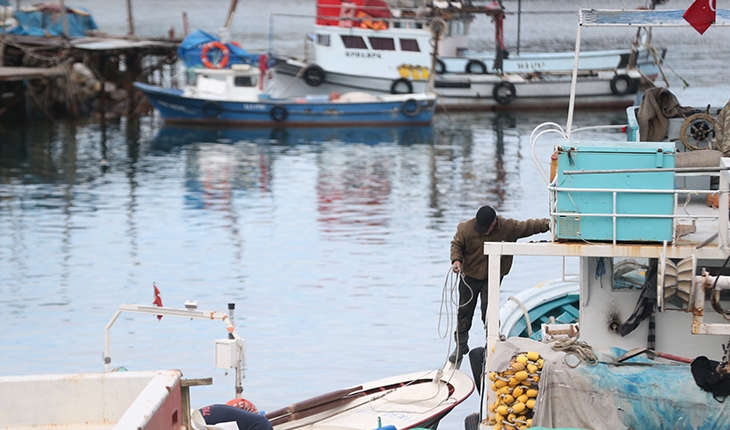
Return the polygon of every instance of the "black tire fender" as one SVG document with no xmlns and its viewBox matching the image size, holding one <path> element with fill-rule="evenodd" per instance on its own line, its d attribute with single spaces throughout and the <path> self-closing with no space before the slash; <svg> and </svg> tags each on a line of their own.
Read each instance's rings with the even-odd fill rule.
<svg viewBox="0 0 730 430">
<path fill-rule="evenodd" d="M 420 113 L 421 109 L 420 103 L 415 99 L 411 98 L 402 102 L 401 109 L 402 113 L 408 117 L 413 118 L 417 116 Z"/>
<path fill-rule="evenodd" d="M 516 90 L 514 85 L 509 82 L 504 81 L 494 85 L 492 94 L 494 99 L 501 105 L 506 105 L 510 104 L 512 100 L 516 97 Z"/>
<path fill-rule="evenodd" d="M 466 65 L 465 69 L 465 73 L 470 74 L 486 74 L 487 70 L 486 65 L 482 62 L 478 60 L 470 60 Z"/>
<path fill-rule="evenodd" d="M 390 94 L 409 94 L 413 92 L 413 88 L 411 83 L 408 79 L 400 78 L 393 81 L 390 88 Z M 403 85 L 405 85 L 406 91 L 404 92 L 397 89 Z"/>
<path fill-rule="evenodd" d="M 302 78 L 307 85 L 314 87 L 321 85 L 324 82 L 326 75 L 325 71 L 319 66 L 315 65 L 310 65 L 304 69 L 302 74 Z"/>
<path fill-rule="evenodd" d="M 204 115 L 209 118 L 218 118 L 222 111 L 222 108 L 219 102 L 213 101 L 207 101 L 201 104 L 201 110 Z"/>
<path fill-rule="evenodd" d="M 634 81 L 631 77 L 625 74 L 617 74 L 612 78 L 610 82 L 610 86 L 611 92 L 615 95 L 625 95 L 636 91 Z"/>
<path fill-rule="evenodd" d="M 279 105 L 275 105 L 270 109 L 269 113 L 272 120 L 276 122 L 280 122 L 284 121 L 287 117 L 288 116 L 288 112 L 284 106 Z"/>
</svg>

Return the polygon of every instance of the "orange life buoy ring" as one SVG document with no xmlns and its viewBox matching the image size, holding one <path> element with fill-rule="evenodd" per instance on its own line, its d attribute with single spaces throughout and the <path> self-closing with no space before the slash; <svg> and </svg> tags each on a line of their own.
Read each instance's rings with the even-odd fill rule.
<svg viewBox="0 0 730 430">
<path fill-rule="evenodd" d="M 229 51 L 227 47 L 222 43 L 217 41 L 211 41 L 203 46 L 201 53 L 201 61 L 203 65 L 207 68 L 216 69 L 221 69 L 226 67 L 228 63 L 229 59 Z M 213 48 L 217 49 L 222 53 L 222 58 L 218 62 L 214 63 L 208 58 L 208 52 Z"/>
</svg>

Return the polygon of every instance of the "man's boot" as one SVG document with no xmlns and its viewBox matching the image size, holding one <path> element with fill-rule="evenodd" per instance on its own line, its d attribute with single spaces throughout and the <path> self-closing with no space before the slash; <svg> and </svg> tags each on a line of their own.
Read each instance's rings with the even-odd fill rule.
<svg viewBox="0 0 730 430">
<path fill-rule="evenodd" d="M 449 361 L 456 364 L 461 362 L 462 358 L 469 350 L 468 343 L 468 339 L 469 335 L 467 330 L 467 332 L 455 332 L 456 347 L 449 357 Z"/>
</svg>

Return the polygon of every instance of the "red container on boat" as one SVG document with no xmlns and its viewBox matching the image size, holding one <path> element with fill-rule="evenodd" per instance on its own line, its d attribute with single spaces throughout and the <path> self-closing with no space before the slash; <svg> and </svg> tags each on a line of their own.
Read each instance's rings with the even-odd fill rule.
<svg viewBox="0 0 730 430">
<path fill-rule="evenodd" d="M 316 21 L 317 25 L 323 25 L 338 26 L 341 6 L 341 0 L 317 0 L 316 7 L 316 14 L 317 16 Z"/>
</svg>

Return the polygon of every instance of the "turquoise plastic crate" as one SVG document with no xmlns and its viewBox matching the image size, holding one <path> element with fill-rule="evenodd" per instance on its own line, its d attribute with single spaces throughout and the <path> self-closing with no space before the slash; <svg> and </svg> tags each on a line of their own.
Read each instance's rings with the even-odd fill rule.
<svg viewBox="0 0 730 430">
<path fill-rule="evenodd" d="M 674 190 L 674 171 L 661 170 L 675 168 L 675 150 L 671 142 L 577 142 L 560 146 L 558 152 L 556 185 L 560 190 L 555 193 L 555 207 L 560 214 L 556 221 L 556 240 L 613 241 L 613 194 L 598 189 L 627 190 L 649 190 L 645 192 L 617 192 L 616 201 L 616 233 L 616 240 L 624 242 L 652 242 L 671 241 L 673 220 L 663 216 L 672 215 L 674 210 L 674 197 L 672 193 L 657 193 L 653 190 Z M 648 169 L 657 171 L 641 172 L 566 174 L 566 171 L 626 170 Z M 580 192 L 576 189 L 588 189 L 597 191 Z M 649 217 L 631 217 L 637 215 L 657 215 Z"/>
</svg>

